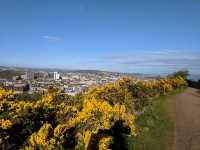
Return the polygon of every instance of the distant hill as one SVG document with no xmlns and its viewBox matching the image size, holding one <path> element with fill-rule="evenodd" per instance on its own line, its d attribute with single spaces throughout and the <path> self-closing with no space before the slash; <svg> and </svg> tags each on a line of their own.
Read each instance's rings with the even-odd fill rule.
<svg viewBox="0 0 200 150">
<path fill-rule="evenodd" d="M 18 76 L 24 74 L 24 72 L 23 71 L 11 70 L 0 70 L 0 79 L 11 79 L 15 76 Z"/>
<path fill-rule="evenodd" d="M 72 69 L 68 69 L 48 68 L 38 68 L 22 67 L 4 66 L 0 66 L 0 78 L 9 79 L 10 79 L 14 76 L 20 75 L 27 71 L 36 72 L 42 71 L 51 72 L 68 73 L 84 73 L 97 74 L 101 75 L 106 74 L 112 74 L 119 75 L 132 76 L 143 79 L 146 78 L 154 77 L 154 78 L 158 76 L 156 75 L 145 74 L 139 73 L 133 73 L 119 72 L 115 72 L 103 70 L 96 70 Z"/>
<path fill-rule="evenodd" d="M 200 80 L 200 74 L 191 74 L 189 77 L 190 81 L 191 80 L 197 81 Z"/>
</svg>

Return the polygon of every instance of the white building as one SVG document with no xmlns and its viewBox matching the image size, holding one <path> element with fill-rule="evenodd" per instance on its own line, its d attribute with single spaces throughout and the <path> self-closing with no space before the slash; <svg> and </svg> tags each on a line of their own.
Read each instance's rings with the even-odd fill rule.
<svg viewBox="0 0 200 150">
<path fill-rule="evenodd" d="M 60 76 L 57 72 L 54 72 L 54 80 L 59 80 Z"/>
</svg>

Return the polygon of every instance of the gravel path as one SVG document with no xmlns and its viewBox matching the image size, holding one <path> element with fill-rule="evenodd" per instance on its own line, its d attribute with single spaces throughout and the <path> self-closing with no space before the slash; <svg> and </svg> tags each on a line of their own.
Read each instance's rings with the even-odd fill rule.
<svg viewBox="0 0 200 150">
<path fill-rule="evenodd" d="M 191 88 L 188 88 L 185 92 L 180 94 L 175 97 L 176 99 L 176 150 L 200 150 L 200 90 L 195 89 Z"/>
</svg>

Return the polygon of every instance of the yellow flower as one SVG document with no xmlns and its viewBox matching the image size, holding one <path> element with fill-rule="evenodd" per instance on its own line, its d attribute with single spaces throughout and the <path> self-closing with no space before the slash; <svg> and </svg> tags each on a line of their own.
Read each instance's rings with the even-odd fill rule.
<svg viewBox="0 0 200 150">
<path fill-rule="evenodd" d="M 108 136 L 110 137 L 104 137 L 100 140 L 99 145 L 99 150 L 108 150 L 109 144 L 111 143 L 112 139 L 112 137 Z"/>
<path fill-rule="evenodd" d="M 89 131 L 85 131 L 83 134 L 83 140 L 85 145 L 85 149 L 87 149 L 89 145 L 91 138 L 92 134 L 93 133 Z"/>
<path fill-rule="evenodd" d="M 54 130 L 54 136 L 58 138 L 63 135 L 66 131 L 68 128 L 69 130 L 69 126 L 66 124 L 61 125 L 63 124 L 59 124 Z"/>
<path fill-rule="evenodd" d="M 1 123 L 1 128 L 3 129 L 7 129 L 11 128 L 13 124 L 10 120 L 6 120 L 2 119 L 0 123 Z"/>
</svg>

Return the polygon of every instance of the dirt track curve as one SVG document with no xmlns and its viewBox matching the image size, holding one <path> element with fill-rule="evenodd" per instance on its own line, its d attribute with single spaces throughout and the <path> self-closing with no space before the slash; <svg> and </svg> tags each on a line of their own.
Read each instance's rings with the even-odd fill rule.
<svg viewBox="0 0 200 150">
<path fill-rule="evenodd" d="M 188 88 L 186 91 L 176 96 L 176 150 L 200 150 L 200 90 L 191 88 Z"/>
</svg>

